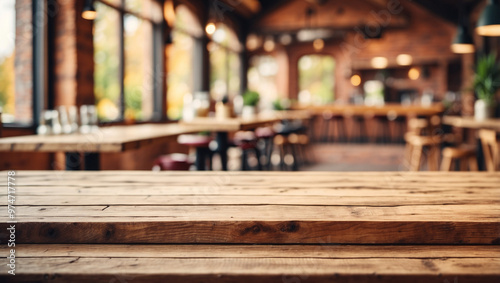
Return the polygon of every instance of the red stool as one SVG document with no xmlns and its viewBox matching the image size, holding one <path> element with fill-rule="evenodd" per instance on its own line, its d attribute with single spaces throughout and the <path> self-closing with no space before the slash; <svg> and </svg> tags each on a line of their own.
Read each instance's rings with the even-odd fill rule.
<svg viewBox="0 0 500 283">
<path fill-rule="evenodd" d="M 173 154 L 163 155 L 158 157 L 154 162 L 153 171 L 162 171 L 169 170 L 182 171 L 189 170 L 192 163 L 189 159 L 188 155 L 179 153 L 175 153 Z"/>
<path fill-rule="evenodd" d="M 195 165 L 198 170 L 205 170 L 206 166 L 206 161 L 208 157 L 209 165 L 210 169 L 212 169 L 212 152 L 209 148 L 209 143 L 213 140 L 210 136 L 196 135 L 180 135 L 177 140 L 179 144 L 185 145 L 196 149 L 196 156 Z"/>
<path fill-rule="evenodd" d="M 252 169 L 248 163 L 248 153 L 253 152 L 257 160 L 257 169 L 262 171 L 262 165 L 260 159 L 260 152 L 257 146 L 257 139 L 254 133 L 250 131 L 244 132 L 237 132 L 234 137 L 233 141 L 234 145 L 238 146 L 242 150 L 241 163 L 241 170 L 245 171 Z"/>
</svg>

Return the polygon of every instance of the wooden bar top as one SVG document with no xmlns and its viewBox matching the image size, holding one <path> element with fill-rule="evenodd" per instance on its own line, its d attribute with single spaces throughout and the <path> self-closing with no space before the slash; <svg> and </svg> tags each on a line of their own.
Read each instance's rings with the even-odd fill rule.
<svg viewBox="0 0 500 283">
<path fill-rule="evenodd" d="M 22 171 L 17 174 L 21 184 L 17 190 L 18 202 L 19 243 L 259 243 L 317 243 L 324 240 L 328 243 L 415 244 L 485 244 L 500 243 L 500 173 L 444 173 L 440 172 L 418 173 L 395 172 L 391 173 L 264 172 L 252 173 L 226 172 L 185 172 L 181 173 L 167 172 L 40 172 Z M 0 220 L 5 223 L 7 215 L 0 215 Z"/>
<path fill-rule="evenodd" d="M 436 103 L 429 106 L 415 105 L 404 105 L 397 103 L 386 103 L 386 104 L 379 106 L 356 105 L 352 104 L 337 104 L 315 105 L 304 105 L 298 104 L 293 106 L 293 109 L 300 110 L 307 110 L 319 115 L 323 114 L 325 112 L 329 112 L 334 114 L 349 115 L 388 115 L 388 114 L 400 116 L 428 116 L 440 114 L 445 110 L 441 103 Z"/>
<path fill-rule="evenodd" d="M 73 151 L 78 152 L 120 152 L 141 147 L 150 144 L 157 142 L 165 142 L 175 138 L 180 134 L 201 132 L 202 128 L 194 126 L 183 125 L 177 124 L 148 124 L 125 126 L 118 126 L 104 127 L 100 128 L 95 132 L 87 134 L 49 135 L 34 135 L 4 138 L 0 138 L 0 151 L 51 152 L 69 152 Z"/>
</svg>

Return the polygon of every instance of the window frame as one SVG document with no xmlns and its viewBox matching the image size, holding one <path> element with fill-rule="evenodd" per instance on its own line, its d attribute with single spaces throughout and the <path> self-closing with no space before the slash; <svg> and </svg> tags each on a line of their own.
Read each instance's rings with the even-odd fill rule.
<svg viewBox="0 0 500 283">
<path fill-rule="evenodd" d="M 126 109 L 125 98 L 125 82 L 124 84 L 126 62 L 125 51 L 125 31 L 124 24 L 126 14 L 131 15 L 137 18 L 150 23 L 152 27 L 151 57 L 153 74 L 150 82 L 153 87 L 152 92 L 152 96 L 153 106 L 151 118 L 148 120 L 133 121 L 137 124 L 164 120 L 163 107 L 162 108 L 163 98 L 163 68 L 164 70 L 162 53 L 163 41 L 163 22 L 157 22 L 138 13 L 127 9 L 126 6 L 126 0 L 120 0 L 121 6 L 118 6 L 105 0 L 95 0 L 118 12 L 119 16 L 119 24 L 118 28 L 119 32 L 119 70 L 118 74 L 120 95 L 119 104 L 119 115 L 118 119 L 107 121 L 99 121 L 100 124 L 115 124 L 125 122 L 125 113 Z"/>
</svg>

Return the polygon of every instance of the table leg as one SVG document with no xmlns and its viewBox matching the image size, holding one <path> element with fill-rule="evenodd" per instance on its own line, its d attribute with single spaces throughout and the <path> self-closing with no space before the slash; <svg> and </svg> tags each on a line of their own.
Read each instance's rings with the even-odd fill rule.
<svg viewBox="0 0 500 283">
<path fill-rule="evenodd" d="M 81 162 L 80 153 L 78 152 L 68 152 L 64 155 L 66 156 L 65 161 L 66 170 L 69 171 L 73 171 L 80 170 Z"/>
<path fill-rule="evenodd" d="M 90 171 L 95 171 L 100 170 L 100 154 L 98 153 L 86 153 L 84 154 L 85 168 L 83 169 Z"/>
<path fill-rule="evenodd" d="M 195 164 L 196 168 L 198 171 L 202 171 L 205 170 L 205 165 L 206 161 L 205 158 L 206 152 L 205 148 L 199 147 L 197 147 L 196 150 L 196 157 Z"/>
<path fill-rule="evenodd" d="M 228 140 L 228 133 L 226 132 L 217 132 L 216 135 L 217 147 L 217 151 L 220 157 L 222 166 L 222 170 L 226 171 L 228 170 L 227 166 L 228 156 L 227 158 Z"/>
<path fill-rule="evenodd" d="M 477 149 L 476 156 L 478 164 L 478 170 L 481 171 L 486 171 L 485 161 L 484 158 L 482 146 L 481 140 L 478 137 L 476 141 L 477 147 L 476 147 Z"/>
</svg>

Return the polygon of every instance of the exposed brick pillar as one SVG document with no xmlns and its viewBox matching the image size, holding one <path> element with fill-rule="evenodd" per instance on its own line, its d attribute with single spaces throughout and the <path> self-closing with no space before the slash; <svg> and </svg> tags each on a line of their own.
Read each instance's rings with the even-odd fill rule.
<svg viewBox="0 0 500 283">
<path fill-rule="evenodd" d="M 67 0 L 65 1 L 59 1 L 59 11 L 56 16 L 55 21 L 54 33 L 55 49 L 48 52 L 54 52 L 55 56 L 54 73 L 54 97 L 55 101 L 54 105 L 73 105 L 94 104 L 94 94 L 93 90 L 94 86 L 93 73 L 94 69 L 93 52 L 93 40 L 92 33 L 93 23 L 80 17 L 83 9 L 84 0 Z"/>
<path fill-rule="evenodd" d="M 15 58 L 15 106 L 16 120 L 20 122 L 30 123 L 33 118 L 32 108 L 33 86 L 33 76 L 32 72 L 33 58 L 33 45 L 32 22 L 32 0 L 17 0 L 15 5 L 16 13 Z"/>
</svg>

